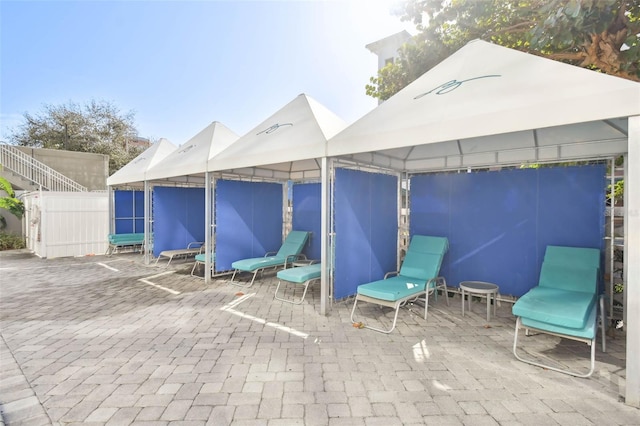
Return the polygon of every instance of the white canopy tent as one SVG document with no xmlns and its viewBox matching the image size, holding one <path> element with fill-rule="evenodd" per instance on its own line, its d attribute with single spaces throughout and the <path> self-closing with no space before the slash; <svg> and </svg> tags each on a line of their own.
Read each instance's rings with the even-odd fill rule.
<svg viewBox="0 0 640 426">
<path fill-rule="evenodd" d="M 189 183 L 195 179 L 196 183 L 203 184 L 208 163 L 214 156 L 227 148 L 240 137 L 223 124 L 215 120 L 166 157 L 152 166 L 145 175 L 146 180 L 153 181 L 167 181 Z"/>
<path fill-rule="evenodd" d="M 596 156 L 605 156 L 626 152 L 627 130 L 627 117 L 640 114 L 640 84 L 480 41 L 474 40 L 329 141 L 328 156 L 347 156 L 353 159 L 405 170 L 438 170 L 462 168 L 467 166 L 508 164 L 544 161 L 563 161 Z"/>
<path fill-rule="evenodd" d="M 327 161 L 326 155 L 327 141 L 347 126 L 344 121 L 307 94 L 300 94 L 295 98 L 255 127 L 222 152 L 209 161 L 208 170 L 218 175 L 235 176 L 239 178 L 261 179 L 276 181 L 318 181 L 322 179 L 323 195 L 327 191 L 325 178 Z M 321 312 L 326 313 L 327 287 L 324 283 L 321 288 L 322 297 Z M 327 208 L 326 201 L 327 197 L 323 196 L 322 215 L 326 214 Z M 326 240 L 322 237 L 322 252 L 324 257 Z M 324 266 L 329 263 L 323 258 Z M 205 270 L 209 270 L 208 264 Z"/>
<path fill-rule="evenodd" d="M 114 230 L 113 221 L 114 209 L 113 200 L 112 187 L 117 186 L 124 186 L 130 188 L 143 188 L 144 192 L 144 232 L 145 262 L 149 263 L 149 255 L 151 235 L 151 225 L 149 220 L 150 216 L 151 204 L 146 176 L 147 172 L 176 149 L 175 145 L 165 138 L 161 138 L 159 141 L 148 148 L 134 159 L 107 179 L 107 184 L 109 188 L 109 208 L 111 220 L 110 233 Z"/>
<path fill-rule="evenodd" d="M 159 143 L 155 144 L 111 177 L 108 181 L 110 185 L 144 186 L 145 212 L 145 228 L 150 234 L 151 220 L 151 212 L 150 193 L 152 189 L 152 183 L 170 185 L 192 185 L 205 186 L 207 161 L 235 141 L 239 137 L 221 123 L 214 121 L 177 149 L 165 139 L 161 139 Z M 145 244 L 149 248 L 145 253 L 145 261 L 149 263 L 151 244 Z"/>
<path fill-rule="evenodd" d="M 640 148 L 640 84 L 498 46 L 482 41 L 473 41 L 328 141 L 328 156 L 346 159 L 360 164 L 373 165 L 412 173 L 543 162 L 554 162 L 608 158 L 625 154 L 625 284 L 627 343 L 626 402 L 631 405 L 640 406 L 640 316 Z"/>
<path fill-rule="evenodd" d="M 205 187 L 205 230 L 212 230 L 211 193 L 211 181 L 207 167 L 212 158 L 234 143 L 240 137 L 219 121 L 214 121 L 149 170 L 146 175 L 147 182 L 152 182 L 160 185 L 165 184 L 196 185 Z M 210 260 L 212 251 L 211 232 L 205 231 L 205 257 Z M 205 278 L 208 284 L 210 279 L 209 275 L 205 273 Z M 210 270 L 209 260 L 207 262 L 205 270 Z M 150 218 L 150 211 L 145 219 L 145 224 Z"/>
<path fill-rule="evenodd" d="M 173 152 L 177 148 L 168 140 L 163 138 L 152 145 L 130 162 L 112 175 L 106 180 L 109 187 L 121 185 L 126 185 L 131 186 L 145 181 L 147 171 L 149 170 L 163 159 Z"/>
<path fill-rule="evenodd" d="M 314 99 L 305 94 L 301 94 L 240 138 L 232 145 L 210 160 L 208 170 L 213 171 L 283 180 L 320 179 L 320 159 L 326 156 L 326 141 L 345 127 L 346 123 Z"/>
</svg>

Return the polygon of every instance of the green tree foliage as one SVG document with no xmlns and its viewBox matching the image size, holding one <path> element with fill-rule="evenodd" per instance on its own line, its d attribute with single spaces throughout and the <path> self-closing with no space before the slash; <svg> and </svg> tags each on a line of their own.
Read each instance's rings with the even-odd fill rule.
<svg viewBox="0 0 640 426">
<path fill-rule="evenodd" d="M 134 112 L 121 113 L 118 108 L 109 102 L 92 100 L 84 106 L 72 102 L 61 105 L 44 105 L 42 111 L 34 114 L 24 113 L 24 122 L 15 129 L 9 138 L 10 142 L 17 145 L 54 149 L 96 153 L 109 155 L 109 172 L 112 174 L 137 156 L 142 150 L 130 147 L 128 143 L 134 140 L 138 134 L 134 124 Z"/>
<path fill-rule="evenodd" d="M 21 219 L 24 213 L 24 205 L 21 200 L 20 200 L 15 197 L 15 193 L 9 181 L 2 177 L 0 177 L 0 190 L 7 194 L 4 196 L 0 197 L 0 208 L 8 211 L 19 219 Z M 6 220 L 1 214 L 0 216 L 0 229 L 4 229 L 7 225 Z"/>
<path fill-rule="evenodd" d="M 384 100 L 390 97 L 457 50 L 473 39 L 481 39 L 500 45 L 640 82 L 640 0 L 404 0 L 395 12 L 404 21 L 413 21 L 418 31 L 412 42 L 402 47 L 400 51 L 400 60 L 381 69 L 366 87 L 367 95 Z"/>
</svg>

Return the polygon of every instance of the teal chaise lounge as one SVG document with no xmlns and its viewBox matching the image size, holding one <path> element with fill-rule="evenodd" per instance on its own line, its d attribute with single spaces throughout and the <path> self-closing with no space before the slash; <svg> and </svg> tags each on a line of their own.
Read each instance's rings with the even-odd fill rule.
<svg viewBox="0 0 640 426">
<path fill-rule="evenodd" d="M 277 272 L 277 277 L 279 280 L 275 293 L 274 298 L 281 301 L 294 304 L 300 304 L 304 301 L 309 285 L 321 278 L 321 263 L 313 263 L 306 266 L 285 269 Z M 295 299 L 285 299 L 278 296 L 278 292 L 283 281 L 294 284 L 296 287 L 300 286 L 304 286 L 304 290 L 300 299 L 296 301 Z"/>
<path fill-rule="evenodd" d="M 548 369 L 579 377 L 588 377 L 593 373 L 595 365 L 595 352 L 598 316 L 598 309 L 604 318 L 604 301 L 602 297 L 598 298 L 599 269 L 600 265 L 600 250 L 591 248 L 547 246 L 542 265 L 538 285 L 527 292 L 512 306 L 512 314 L 517 317 L 513 347 L 513 352 L 517 360 Z M 532 330 L 586 343 L 591 346 L 591 368 L 586 374 L 548 365 L 532 359 L 526 359 L 518 355 L 517 348 L 520 329 L 525 329 L 526 333 Z M 606 349 L 605 334 L 605 322 L 603 317 L 601 321 L 602 347 L 604 353 Z"/>
<path fill-rule="evenodd" d="M 376 281 L 358 286 L 357 292 L 351 314 L 351 320 L 355 325 L 354 315 L 358 301 L 362 301 L 395 308 L 393 323 L 390 329 L 386 330 L 364 325 L 363 326 L 379 332 L 390 333 L 395 328 L 400 306 L 407 302 L 424 296 L 425 308 L 424 319 L 427 320 L 428 298 L 438 287 L 442 290 L 448 305 L 447 286 L 444 277 L 438 277 L 443 257 L 448 249 L 448 240 L 444 237 L 413 235 L 408 249 L 399 272 L 386 273 L 384 280 Z M 397 276 L 390 277 L 393 273 Z"/>
<path fill-rule="evenodd" d="M 178 249 L 173 249 L 161 251 L 156 259 L 155 265 L 157 265 L 160 259 L 164 257 L 169 259 L 165 266 L 168 266 L 175 257 L 184 257 L 195 256 L 202 253 L 204 246 L 204 242 L 195 241 L 189 243 L 186 248 Z"/>
<path fill-rule="evenodd" d="M 122 233 L 118 234 L 108 234 L 108 246 L 107 250 L 105 254 L 110 255 L 114 253 L 123 248 L 127 248 L 133 251 L 140 249 L 141 250 L 144 245 L 144 233 Z"/>
<path fill-rule="evenodd" d="M 201 265 L 205 265 L 206 261 L 206 254 L 204 253 L 200 253 L 195 255 L 194 262 L 191 273 L 192 276 L 198 276 L 194 273 L 196 269 L 196 268 L 200 266 Z M 210 255 L 211 271 L 212 276 L 213 276 L 213 272 L 215 269 L 214 265 L 215 263 L 215 257 L 216 259 L 215 253 L 211 253 Z"/>
<path fill-rule="evenodd" d="M 276 268 L 282 266 L 286 269 L 288 265 L 298 258 L 303 256 L 301 253 L 310 236 L 308 231 L 290 231 L 278 252 L 272 252 L 266 253 L 264 257 L 243 259 L 233 262 L 231 265 L 234 271 L 231 280 L 231 284 L 248 287 L 254 284 L 257 273 L 271 267 Z M 238 271 L 243 272 L 252 272 L 253 276 L 249 284 L 241 284 L 234 281 Z"/>
</svg>

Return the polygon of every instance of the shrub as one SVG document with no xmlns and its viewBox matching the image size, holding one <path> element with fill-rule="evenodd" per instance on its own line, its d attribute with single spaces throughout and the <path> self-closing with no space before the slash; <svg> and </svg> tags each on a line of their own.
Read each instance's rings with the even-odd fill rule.
<svg viewBox="0 0 640 426">
<path fill-rule="evenodd" d="M 25 248 L 26 246 L 24 238 L 21 236 L 10 233 L 0 232 L 0 251 L 6 250 L 21 249 Z"/>
</svg>

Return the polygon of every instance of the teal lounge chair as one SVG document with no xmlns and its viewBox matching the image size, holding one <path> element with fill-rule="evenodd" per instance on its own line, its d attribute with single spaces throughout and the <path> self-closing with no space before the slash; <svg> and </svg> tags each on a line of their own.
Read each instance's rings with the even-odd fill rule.
<svg viewBox="0 0 640 426">
<path fill-rule="evenodd" d="M 386 274 L 383 280 L 376 281 L 358 286 L 357 292 L 351 314 L 351 320 L 355 325 L 354 315 L 358 301 L 362 301 L 395 308 L 393 323 L 390 329 L 386 330 L 364 325 L 366 328 L 385 333 L 390 333 L 395 328 L 400 306 L 411 300 L 416 300 L 424 295 L 425 306 L 424 319 L 427 320 L 428 302 L 429 295 L 435 292 L 438 288 L 442 290 L 448 305 L 447 288 L 445 278 L 438 276 L 442 260 L 448 248 L 448 238 L 417 235 L 414 235 L 411 241 L 400 271 Z"/>
<path fill-rule="evenodd" d="M 231 280 L 231 284 L 241 286 L 248 287 L 254 284 L 257 273 L 271 267 L 276 268 L 282 266 L 286 269 L 289 264 L 301 257 L 305 257 L 301 253 L 309 237 L 309 232 L 303 231 L 290 231 L 278 252 L 272 252 L 266 253 L 264 257 L 243 259 L 233 262 L 231 266 L 234 270 L 233 275 Z M 249 284 L 242 284 L 234 281 L 236 275 L 238 271 L 245 272 L 252 272 L 253 276 Z"/>
<path fill-rule="evenodd" d="M 122 249 L 126 248 L 132 251 L 140 250 L 141 252 L 144 245 L 144 233 L 122 233 L 120 234 L 108 234 L 108 246 L 107 250 L 105 254 L 110 255 Z"/>
<path fill-rule="evenodd" d="M 275 293 L 274 298 L 281 301 L 294 304 L 301 304 L 304 300 L 309 284 L 320 279 L 321 275 L 321 263 L 313 263 L 306 266 L 291 268 L 282 270 L 277 273 L 277 277 L 279 280 Z M 304 290 L 300 299 L 296 301 L 295 299 L 285 299 L 277 295 L 280 288 L 282 281 L 292 283 L 296 286 L 304 286 Z"/>
<path fill-rule="evenodd" d="M 198 276 L 194 274 L 194 273 L 197 267 L 201 265 L 205 265 L 206 261 L 206 254 L 202 253 L 195 255 L 195 260 L 191 273 L 192 276 Z M 215 257 L 215 253 L 210 253 L 211 259 L 211 267 L 212 273 L 214 269 Z M 213 277 L 213 272 L 212 275 Z"/>
<path fill-rule="evenodd" d="M 520 361 L 555 371 L 579 377 L 588 377 L 593 373 L 595 366 L 595 354 L 598 314 L 598 306 L 600 315 L 604 317 L 604 298 L 598 296 L 600 253 L 599 249 L 555 246 L 547 246 L 543 261 L 538 285 L 527 292 L 512 306 L 512 314 L 517 316 L 513 348 L 514 355 Z M 587 343 L 591 348 L 591 365 L 588 373 L 581 373 L 545 364 L 533 359 L 525 359 L 517 353 L 519 329 L 525 329 L 527 336 L 531 330 Z M 605 332 L 605 320 L 601 319 L 602 351 L 606 351 Z"/>
<path fill-rule="evenodd" d="M 187 248 L 166 250 L 160 252 L 156 260 L 155 264 L 157 265 L 160 259 L 164 257 L 169 259 L 165 266 L 169 266 L 173 258 L 182 257 L 186 258 L 190 256 L 195 256 L 202 253 L 202 251 L 204 248 L 204 242 L 190 242 L 187 246 Z"/>
</svg>

